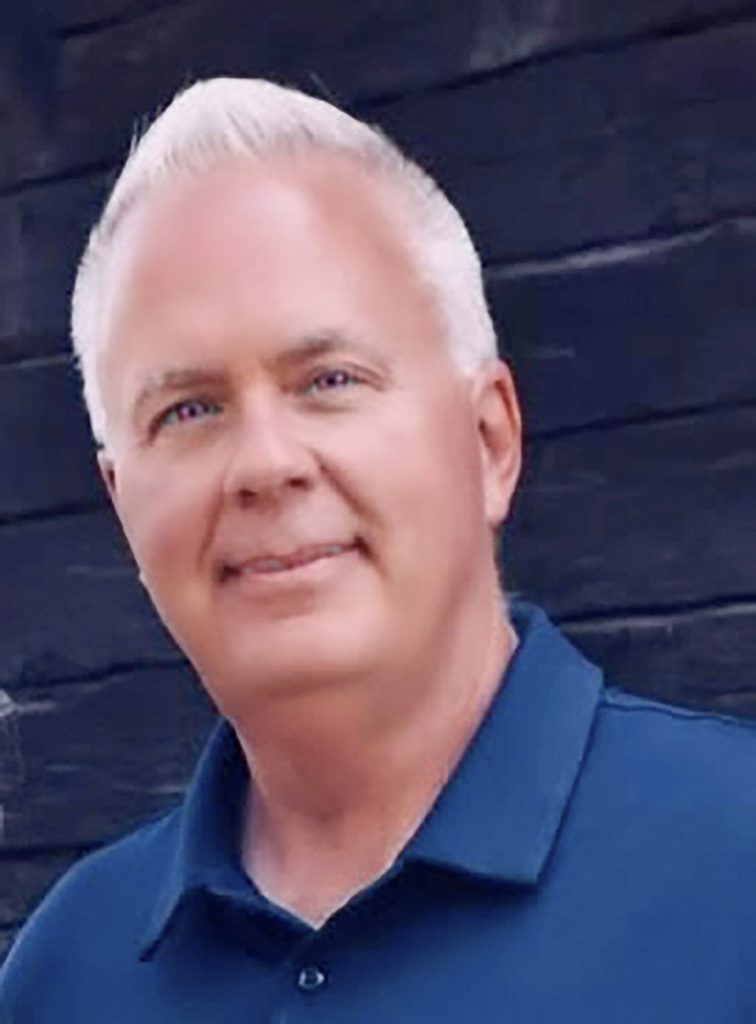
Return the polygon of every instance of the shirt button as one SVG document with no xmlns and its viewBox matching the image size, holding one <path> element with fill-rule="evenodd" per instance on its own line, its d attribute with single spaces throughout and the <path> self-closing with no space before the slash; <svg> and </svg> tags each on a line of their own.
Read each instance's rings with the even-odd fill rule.
<svg viewBox="0 0 756 1024">
<path fill-rule="evenodd" d="M 313 991 L 321 987 L 324 983 L 326 979 L 325 973 L 319 967 L 310 965 L 302 968 L 299 973 L 297 979 L 297 985 L 300 990 L 305 991 Z"/>
</svg>

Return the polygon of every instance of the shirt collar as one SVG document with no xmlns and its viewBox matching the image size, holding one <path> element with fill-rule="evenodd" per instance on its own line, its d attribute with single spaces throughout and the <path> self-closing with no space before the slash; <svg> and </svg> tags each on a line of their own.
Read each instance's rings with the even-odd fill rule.
<svg viewBox="0 0 756 1024">
<path fill-rule="evenodd" d="M 579 653 L 539 609 L 524 603 L 515 603 L 510 611 L 520 642 L 487 715 L 441 795 L 404 854 L 406 859 L 415 859 L 461 870 L 471 874 L 513 884 L 536 885 L 552 848 L 583 761 L 603 683 L 602 672 Z"/>
<path fill-rule="evenodd" d="M 522 885 L 536 885 L 552 848 L 585 753 L 602 685 L 602 674 L 572 646 L 537 607 L 517 602 L 510 611 L 520 641 L 489 711 L 437 801 L 400 859 L 425 862 L 477 876 Z M 159 892 L 143 939 L 142 958 L 150 957 L 187 894 L 200 889 L 240 900 L 253 900 L 256 891 L 241 867 L 238 836 L 248 777 L 245 760 L 230 724 L 221 720 L 202 754 L 182 805 Z"/>
<path fill-rule="evenodd" d="M 140 958 L 148 960 L 162 940 L 185 898 L 191 893 L 201 890 L 240 899 L 248 899 L 255 891 L 241 865 L 239 837 L 248 777 L 247 766 L 233 729 L 226 720 L 221 719 L 213 731 L 197 764 L 183 802 L 175 817 L 155 901 L 142 940 Z"/>
</svg>

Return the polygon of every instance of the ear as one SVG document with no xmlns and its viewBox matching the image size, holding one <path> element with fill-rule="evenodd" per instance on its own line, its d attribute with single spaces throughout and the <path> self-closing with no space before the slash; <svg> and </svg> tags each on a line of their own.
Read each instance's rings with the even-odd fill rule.
<svg viewBox="0 0 756 1024">
<path fill-rule="evenodd" d="M 521 470 L 522 452 L 522 432 L 520 408 L 512 375 L 507 364 L 500 360 L 494 360 L 484 366 L 475 379 L 473 397 L 478 430 L 482 464 L 486 519 L 494 530 L 506 519 Z"/>
<path fill-rule="evenodd" d="M 116 478 L 113 459 L 104 448 L 97 452 L 97 461 L 101 477 L 112 503 L 115 505 L 116 501 Z"/>
<path fill-rule="evenodd" d="M 119 518 L 117 483 L 114 461 L 105 449 L 100 449 L 97 453 L 97 460 L 100 474 L 114 508 Z M 139 574 L 139 579 L 143 586 L 146 586 L 144 577 L 140 569 Z M 121 524 L 123 530 L 123 521 Z"/>
</svg>

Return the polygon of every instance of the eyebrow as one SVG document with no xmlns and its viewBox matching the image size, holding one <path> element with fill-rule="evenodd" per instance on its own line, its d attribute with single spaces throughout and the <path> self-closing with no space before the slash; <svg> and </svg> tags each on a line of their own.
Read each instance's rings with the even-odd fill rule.
<svg viewBox="0 0 756 1024">
<path fill-rule="evenodd" d="M 190 368 L 170 368 L 156 375 L 147 378 L 139 390 L 132 406 L 132 415 L 137 419 L 142 409 L 156 396 L 171 392 L 200 387 L 217 386 L 226 382 L 227 378 L 226 373 L 219 369 L 211 367 L 194 367 Z"/>
<path fill-rule="evenodd" d="M 227 383 L 228 377 L 224 370 L 210 366 L 170 368 L 145 380 L 138 392 L 132 406 L 132 415 L 136 420 L 146 404 L 159 395 L 187 389 L 218 386 Z M 358 337 L 345 335 L 338 330 L 324 329 L 305 336 L 294 341 L 275 357 L 273 365 L 284 370 L 337 351 L 352 351 L 370 355 L 375 360 L 375 353 L 368 353 L 368 346 Z"/>
</svg>

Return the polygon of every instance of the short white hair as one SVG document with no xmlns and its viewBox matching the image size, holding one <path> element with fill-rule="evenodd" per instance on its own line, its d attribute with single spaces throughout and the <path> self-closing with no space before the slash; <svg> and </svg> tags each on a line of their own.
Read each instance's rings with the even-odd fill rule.
<svg viewBox="0 0 756 1024">
<path fill-rule="evenodd" d="M 260 159 L 274 152 L 332 151 L 348 155 L 396 188 L 397 198 L 404 197 L 413 216 L 403 218 L 406 239 L 422 279 L 430 286 L 438 302 L 451 361 L 464 375 L 472 372 L 484 362 L 497 357 L 496 335 L 484 294 L 480 260 L 463 219 L 430 175 L 406 156 L 381 131 L 354 118 L 327 102 L 266 80 L 217 78 L 195 83 L 178 94 L 141 137 L 134 140 L 131 151 L 91 234 L 79 266 L 73 292 L 71 326 L 73 346 L 82 377 L 85 400 L 95 440 L 104 445 L 107 432 L 106 415 L 96 375 L 96 357 L 107 336 L 106 310 L 107 266 L 123 219 L 158 185 L 179 176 L 197 176 L 228 157 Z"/>
</svg>

